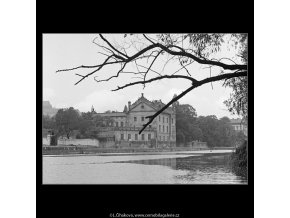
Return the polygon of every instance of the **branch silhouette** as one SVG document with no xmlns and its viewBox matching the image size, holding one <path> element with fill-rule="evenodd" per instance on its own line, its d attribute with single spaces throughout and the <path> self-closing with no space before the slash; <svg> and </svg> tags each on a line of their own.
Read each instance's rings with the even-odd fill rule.
<svg viewBox="0 0 290 218">
<path fill-rule="evenodd" d="M 150 119 L 149 120 L 146 124 L 144 124 L 142 129 L 139 132 L 140 135 L 148 125 L 153 122 L 154 118 L 155 118 L 165 110 L 171 105 L 175 102 L 181 98 L 189 92 L 198 87 L 202 85 L 207 83 L 221 80 L 226 79 L 228 79 L 236 77 L 247 76 L 247 71 L 241 71 L 243 72 L 235 73 L 230 73 L 219 75 L 214 77 L 210 77 L 200 81 L 194 81 L 191 87 L 190 87 L 180 94 L 174 98 L 163 107 L 159 110 L 154 114 L 155 115 L 145 117 Z"/>
<path fill-rule="evenodd" d="M 145 88 L 145 84 L 164 79 L 185 79 L 190 81 L 192 85 L 179 95 L 174 98 L 152 116 L 148 116 L 149 120 L 142 128 L 139 132 L 139 135 L 154 119 L 154 118 L 165 110 L 174 102 L 178 100 L 194 89 L 204 84 L 222 80 L 227 80 L 231 78 L 247 76 L 247 64 L 237 64 L 234 62 L 227 64 L 220 61 L 228 58 L 214 59 L 208 59 L 204 57 L 199 52 L 195 56 L 192 49 L 185 49 L 179 46 L 172 43 L 168 45 L 160 43 L 154 39 L 154 40 L 143 34 L 144 39 L 149 45 L 143 44 L 146 46 L 141 49 L 136 49 L 135 53 L 130 55 L 128 50 L 123 46 L 122 51 L 118 49 L 107 39 L 101 34 L 99 34 L 100 38 L 106 45 L 101 45 L 93 40 L 93 43 L 109 54 L 101 53 L 107 57 L 102 63 L 90 66 L 84 65 L 72 68 L 58 70 L 55 72 L 60 72 L 71 71 L 81 69 L 94 69 L 85 75 L 75 74 L 81 78 L 75 85 L 99 71 L 104 67 L 110 65 L 120 65 L 120 68 L 115 75 L 102 79 L 95 79 L 99 76 L 94 75 L 94 80 L 97 82 L 105 82 L 118 77 L 122 74 L 137 74 L 141 76 L 140 81 L 128 83 L 110 91 L 117 91 L 135 85 L 142 84 Z M 226 73 L 215 76 L 210 75 L 210 77 L 199 81 L 192 77 L 187 67 L 194 62 L 211 67 L 220 67 L 224 70 L 229 70 L 233 73 Z M 177 70 L 171 75 L 162 75 L 165 65 L 175 57 L 178 57 L 181 68 Z M 166 61 L 161 72 L 152 69 L 152 67 L 158 58 L 165 53 L 174 56 Z M 147 57 L 147 65 L 149 57 L 154 59 L 150 62 L 149 66 L 144 66 L 136 62 L 142 60 Z M 136 65 L 137 71 L 135 72 L 129 71 L 124 68 L 130 63 Z M 146 80 L 146 77 L 150 71 L 156 73 L 157 77 Z M 187 74 L 186 76 L 177 74 L 180 70 L 185 70 Z M 144 71 L 139 71 L 138 66 L 147 69 Z M 190 62 L 183 62 L 182 57 Z M 157 52 L 157 54 L 153 54 Z"/>
</svg>

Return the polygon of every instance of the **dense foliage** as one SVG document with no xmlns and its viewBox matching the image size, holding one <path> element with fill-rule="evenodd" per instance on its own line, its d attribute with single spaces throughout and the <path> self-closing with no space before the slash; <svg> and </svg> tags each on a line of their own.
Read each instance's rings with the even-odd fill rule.
<svg viewBox="0 0 290 218">
<path fill-rule="evenodd" d="M 239 147 L 236 149 L 235 153 L 232 154 L 230 159 L 230 163 L 234 172 L 238 175 L 240 176 L 247 177 L 247 168 L 248 170 L 247 163 L 247 141 L 244 141 L 243 145 Z"/>
<path fill-rule="evenodd" d="M 209 116 L 198 116 L 195 108 L 188 104 L 179 104 L 177 101 L 174 107 L 176 114 L 176 137 L 177 145 L 184 146 L 190 142 L 198 140 L 199 141 L 207 142 L 209 147 L 232 147 L 240 144 L 246 138 L 242 132 L 235 132 L 230 124 L 230 120 L 227 116 L 220 119 L 213 115 Z M 69 139 L 73 131 L 77 131 L 76 138 L 96 138 L 99 132 L 101 127 L 106 127 L 113 126 L 113 122 L 112 118 L 100 116 L 92 112 L 88 112 L 79 114 L 74 108 L 71 107 L 67 109 L 60 109 L 54 117 L 43 116 L 43 128 L 53 130 L 59 136 L 65 135 Z"/>
<path fill-rule="evenodd" d="M 220 119 L 213 115 L 209 116 L 201 116 L 197 117 L 196 110 L 192 106 L 185 104 L 186 105 L 181 105 L 177 103 L 175 107 L 176 113 L 176 139 L 178 145 L 185 145 L 193 140 L 197 140 L 207 142 L 209 147 L 231 147 L 236 145 L 240 141 L 246 137 L 240 132 L 235 132 L 232 127 L 230 123 L 230 119 L 227 117 L 223 117 Z"/>
<path fill-rule="evenodd" d="M 76 110 L 72 107 L 71 107 L 67 109 L 59 109 L 56 115 L 55 116 L 56 127 L 59 135 L 65 135 L 69 140 L 70 135 L 72 132 L 72 131 L 77 129 L 79 124 L 80 118 L 80 116 Z"/>
<path fill-rule="evenodd" d="M 245 118 L 246 121 L 248 117 L 248 77 L 239 77 L 237 78 L 233 78 L 225 81 L 224 86 L 229 87 L 231 87 L 233 91 L 230 95 L 230 98 L 224 102 L 227 107 L 228 107 L 229 111 L 233 113 L 234 114 L 240 115 Z M 246 34 L 242 34 L 237 37 L 238 42 L 241 46 L 240 50 L 239 55 L 241 59 L 244 64 L 248 64 L 248 51 L 247 36 Z"/>
<path fill-rule="evenodd" d="M 111 118 L 99 116 L 91 112 L 87 112 L 79 114 L 79 112 L 72 107 L 66 109 L 60 109 L 55 116 L 51 117 L 43 115 L 43 129 L 47 129 L 52 130 L 59 136 L 64 136 L 70 138 L 74 131 L 77 132 L 76 138 L 97 138 L 98 133 L 100 127 L 113 126 L 113 121 Z"/>
</svg>

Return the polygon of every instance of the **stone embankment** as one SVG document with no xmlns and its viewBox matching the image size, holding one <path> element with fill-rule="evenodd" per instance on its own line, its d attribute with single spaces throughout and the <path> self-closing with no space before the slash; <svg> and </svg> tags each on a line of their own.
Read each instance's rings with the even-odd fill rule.
<svg viewBox="0 0 290 218">
<path fill-rule="evenodd" d="M 43 146 L 42 150 L 42 154 L 45 155 L 59 155 L 80 154 L 89 154 L 110 153 L 146 153 L 166 152 L 185 151 L 186 151 L 208 150 L 209 149 L 205 149 L 190 147 L 185 147 L 163 148 L 112 148 L 103 148 L 91 146 Z M 218 150 L 223 149 L 229 150 L 230 149 L 235 149 L 231 147 L 224 147 L 222 148 L 211 148 L 215 150 L 218 149 Z"/>
</svg>

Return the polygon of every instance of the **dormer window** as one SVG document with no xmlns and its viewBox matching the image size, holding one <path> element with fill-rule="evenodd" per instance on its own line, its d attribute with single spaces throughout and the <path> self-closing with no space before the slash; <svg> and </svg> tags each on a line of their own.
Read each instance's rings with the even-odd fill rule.
<svg viewBox="0 0 290 218">
<path fill-rule="evenodd" d="M 144 105 L 141 105 L 141 109 L 144 109 Z"/>
</svg>

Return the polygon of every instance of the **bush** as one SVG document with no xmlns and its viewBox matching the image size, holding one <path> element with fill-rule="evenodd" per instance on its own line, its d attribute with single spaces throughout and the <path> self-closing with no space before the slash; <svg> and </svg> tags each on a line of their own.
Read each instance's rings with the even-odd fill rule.
<svg viewBox="0 0 290 218">
<path fill-rule="evenodd" d="M 51 138 L 50 145 L 55 146 L 57 145 L 57 136 L 56 135 L 52 135 Z"/>
<path fill-rule="evenodd" d="M 230 158 L 230 164 L 234 172 L 239 176 L 247 177 L 247 141 L 244 141 L 243 145 L 239 147 L 236 149 L 235 153 L 232 154 Z"/>
<path fill-rule="evenodd" d="M 79 132 L 76 136 L 76 139 L 82 139 L 82 136 Z"/>
</svg>

